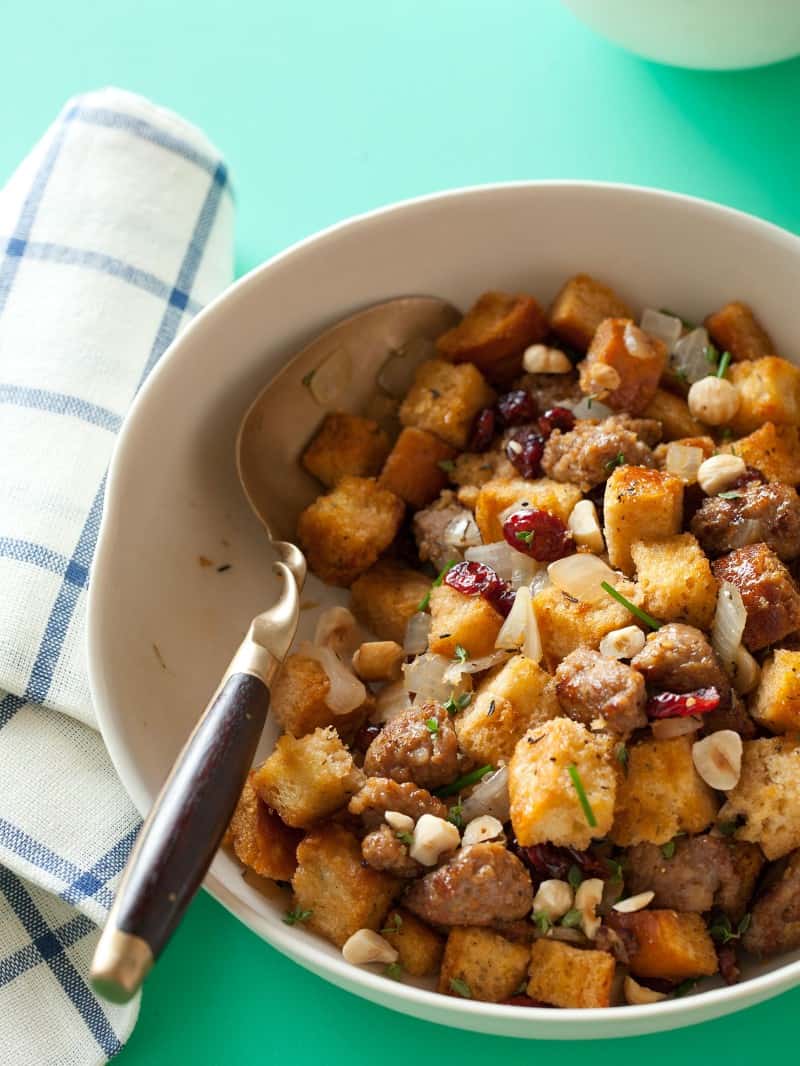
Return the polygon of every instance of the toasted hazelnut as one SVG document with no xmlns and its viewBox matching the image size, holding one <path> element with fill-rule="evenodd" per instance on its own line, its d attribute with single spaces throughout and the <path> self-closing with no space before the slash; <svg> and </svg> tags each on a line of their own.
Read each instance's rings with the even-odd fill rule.
<svg viewBox="0 0 800 1066">
<path fill-rule="evenodd" d="M 533 912 L 543 912 L 551 922 L 556 922 L 566 914 L 573 906 L 574 896 L 572 888 L 567 881 L 556 879 L 546 879 L 540 884 L 533 901 Z"/>
<path fill-rule="evenodd" d="M 372 929 L 362 928 L 352 934 L 342 947 L 342 954 L 345 960 L 351 964 L 360 965 L 371 963 L 381 963 L 390 964 L 395 962 L 398 957 L 398 952 L 386 939 Z"/>
<path fill-rule="evenodd" d="M 430 814 L 423 814 L 417 822 L 414 830 L 412 843 L 409 849 L 410 856 L 424 866 L 434 866 L 442 853 L 458 848 L 460 841 L 460 835 L 456 826 L 446 820 Z"/>
<path fill-rule="evenodd" d="M 596 908 L 601 904 L 604 888 L 604 880 L 597 878 L 590 878 L 582 882 L 575 893 L 575 908 L 581 913 L 583 930 L 588 938 L 593 939 L 596 935 L 602 923 L 601 918 L 596 915 Z"/>
<path fill-rule="evenodd" d="M 626 1002 L 631 1005 L 641 1005 L 650 1004 L 661 1001 L 667 998 L 667 994 L 650 989 L 645 986 L 641 985 L 630 976 L 625 976 L 623 989 Z"/>
<path fill-rule="evenodd" d="M 737 412 L 740 400 L 739 394 L 731 382 L 712 376 L 708 376 L 692 384 L 688 394 L 688 406 L 693 417 L 709 425 L 721 425 L 728 422 Z"/>
<path fill-rule="evenodd" d="M 590 499 L 582 499 L 574 507 L 568 518 L 568 527 L 571 531 L 575 542 L 579 545 L 587 547 L 595 554 L 602 554 L 605 548 L 603 536 L 595 505 Z"/>
<path fill-rule="evenodd" d="M 651 903 L 655 896 L 653 891 L 649 890 L 621 900 L 613 904 L 613 909 L 620 913 L 633 913 L 645 908 Z"/>
<path fill-rule="evenodd" d="M 692 759 L 697 772 L 711 788 L 727 791 L 735 787 L 740 777 L 743 746 L 740 735 L 732 730 L 720 730 L 694 743 L 692 749 Z"/>
<path fill-rule="evenodd" d="M 636 625 L 630 625 L 612 631 L 605 635 L 600 642 L 599 649 L 601 655 L 618 660 L 633 658 L 640 651 L 644 648 L 646 642 L 644 633 Z"/>
<path fill-rule="evenodd" d="M 540 344 L 535 344 L 526 349 L 523 356 L 523 367 L 526 372 L 533 374 L 541 373 L 560 374 L 569 373 L 573 367 L 569 359 L 563 351 Z"/>
<path fill-rule="evenodd" d="M 465 828 L 462 839 L 462 844 L 466 846 L 497 839 L 503 835 L 503 825 L 498 819 L 490 815 L 482 815 L 471 820 Z"/>
<path fill-rule="evenodd" d="M 600 362 L 596 362 L 589 365 L 587 375 L 590 387 L 597 392 L 601 394 L 607 391 L 613 391 L 619 387 L 621 383 L 621 377 L 617 370 L 613 367 L 606 363 Z"/>
<path fill-rule="evenodd" d="M 714 495 L 726 489 L 736 481 L 746 470 L 746 465 L 742 457 L 726 454 L 718 454 L 710 457 L 702 462 L 697 472 L 697 480 L 701 488 L 706 495 Z"/>
<path fill-rule="evenodd" d="M 400 812 L 394 811 L 386 811 L 385 816 L 385 820 L 390 827 L 396 832 L 403 833 L 409 833 L 413 832 L 414 826 L 414 819 L 410 816 Z"/>
</svg>

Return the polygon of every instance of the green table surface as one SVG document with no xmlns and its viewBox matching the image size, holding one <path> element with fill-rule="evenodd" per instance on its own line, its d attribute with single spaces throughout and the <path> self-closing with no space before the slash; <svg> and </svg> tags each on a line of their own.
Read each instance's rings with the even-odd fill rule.
<svg viewBox="0 0 800 1066">
<path fill-rule="evenodd" d="M 800 60 L 748 73 L 709 74 L 659 67 L 621 52 L 584 29 L 554 0 L 237 0 L 110 0 L 42 1 L 2 5 L 0 183 L 71 94 L 112 83 L 147 95 L 202 125 L 232 165 L 238 198 L 237 271 L 244 272 L 294 241 L 345 217 L 392 201 L 450 187 L 514 179 L 587 178 L 658 186 L 718 200 L 800 232 L 798 105 Z M 800 1012 L 800 989 L 736 1016 L 667 1034 L 601 1043 L 537 1044 L 458 1032 L 387 1012 L 338 990 L 286 960 L 202 893 L 148 983 L 137 1028 L 119 1059 L 125 1066 L 254 1062 L 402 1062 L 464 1064 L 497 1054 L 510 1064 L 532 1061 L 544 1053 L 562 1064 L 746 1063 L 768 1051 L 796 1061 L 796 1011 Z"/>
</svg>

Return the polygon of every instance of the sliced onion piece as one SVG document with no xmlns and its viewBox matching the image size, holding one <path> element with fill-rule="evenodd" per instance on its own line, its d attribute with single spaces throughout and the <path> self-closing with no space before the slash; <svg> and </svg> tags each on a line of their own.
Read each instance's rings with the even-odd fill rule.
<svg viewBox="0 0 800 1066">
<path fill-rule="evenodd" d="M 403 681 L 396 681 L 384 686 L 377 695 L 375 710 L 369 721 L 377 724 L 388 722 L 410 707 L 411 702 Z"/>
<path fill-rule="evenodd" d="M 338 655 L 350 657 L 361 643 L 361 638 L 358 625 L 354 616 L 348 609 L 342 606 L 333 606 L 322 611 L 317 622 L 313 643 L 318 646 L 332 648 Z"/>
<path fill-rule="evenodd" d="M 713 647 L 728 674 L 734 675 L 737 654 L 747 620 L 747 613 L 739 589 L 730 582 L 723 582 L 719 589 L 716 608 L 711 633 Z"/>
<path fill-rule="evenodd" d="M 755 689 L 760 680 L 761 670 L 758 663 L 748 650 L 741 644 L 737 650 L 734 662 L 734 671 L 732 681 L 735 691 L 740 695 L 746 695 Z"/>
<path fill-rule="evenodd" d="M 665 468 L 667 472 L 680 478 L 688 484 L 697 482 L 697 471 L 704 460 L 704 454 L 702 449 L 694 446 L 687 446 L 672 442 L 667 445 Z"/>
<path fill-rule="evenodd" d="M 504 541 L 500 541 L 468 548 L 464 554 L 467 561 L 473 561 L 481 563 L 493 569 L 503 581 L 510 581 L 515 563 L 512 555 L 519 555 Z"/>
<path fill-rule="evenodd" d="M 448 546 L 462 551 L 482 544 L 481 534 L 471 512 L 466 511 L 464 515 L 459 516 L 448 523 L 443 533 L 443 540 Z"/>
<path fill-rule="evenodd" d="M 651 721 L 651 728 L 654 738 L 658 740 L 665 740 L 695 732 L 703 726 L 703 720 L 698 717 L 689 716 L 664 719 Z"/>
<path fill-rule="evenodd" d="M 615 586 L 622 580 L 622 575 L 612 569 L 597 556 L 589 553 L 577 553 L 555 561 L 549 565 L 547 570 L 551 583 L 565 593 L 583 602 L 598 603 L 608 598 L 608 593 L 600 586 L 603 581 Z"/>
<path fill-rule="evenodd" d="M 611 408 L 595 399 L 587 396 L 576 402 L 563 404 L 570 409 L 571 409 L 576 419 L 593 420 L 602 420 L 613 415 L 615 413 Z"/>
<path fill-rule="evenodd" d="M 510 653 L 503 650 L 499 650 L 489 655 L 474 659 L 468 659 L 464 662 L 449 662 L 444 674 L 444 681 L 450 685 L 458 684 L 464 674 L 469 675 L 485 671 L 508 660 Z"/>
<path fill-rule="evenodd" d="M 530 587 L 532 596 L 536 596 L 541 591 L 548 587 L 552 584 L 547 567 L 545 566 L 539 569 L 530 582 Z"/>
<path fill-rule="evenodd" d="M 641 329 L 631 322 L 629 322 L 624 326 L 623 336 L 623 340 L 628 353 L 635 358 L 646 359 L 652 357 L 652 349 L 648 339 Z"/>
<path fill-rule="evenodd" d="M 418 611 L 412 616 L 407 624 L 403 647 L 406 655 L 418 655 L 424 653 L 427 649 L 432 620 L 430 613 Z"/>
<path fill-rule="evenodd" d="M 531 557 L 515 551 L 513 554 L 519 557 L 514 562 L 510 582 L 512 589 L 515 591 L 524 585 L 530 587 L 531 583 L 535 580 L 538 574 L 542 572 L 546 573 L 546 568 L 539 562 Z"/>
<path fill-rule="evenodd" d="M 348 352 L 342 348 L 337 348 L 313 371 L 303 379 L 319 406 L 328 408 L 337 406 L 352 389 L 352 360 Z"/>
<path fill-rule="evenodd" d="M 363 704 L 367 694 L 365 686 L 342 662 L 330 647 L 313 645 L 309 642 L 303 642 L 298 649 L 299 654 L 315 659 L 321 664 L 329 680 L 329 689 L 325 696 L 325 703 L 336 716 L 346 714 Z"/>
<path fill-rule="evenodd" d="M 505 823 L 509 818 L 508 766 L 502 766 L 493 773 L 487 775 L 475 786 L 470 794 L 462 803 L 462 819 L 466 823 L 482 815 L 490 815 Z"/>
<path fill-rule="evenodd" d="M 536 617 L 533 609 L 530 589 L 524 585 L 517 590 L 513 606 L 498 635 L 495 645 L 499 649 L 521 651 L 525 656 L 537 662 L 542 658 L 542 646 Z"/>
<path fill-rule="evenodd" d="M 699 327 L 678 340 L 674 347 L 670 360 L 670 366 L 690 385 L 709 375 L 710 364 L 707 356 L 709 345 L 709 337 L 705 328 Z"/>
<path fill-rule="evenodd" d="M 446 701 L 450 696 L 453 686 L 444 679 L 445 672 L 451 664 L 447 658 L 429 652 L 419 656 L 410 663 L 403 666 L 403 683 L 407 692 L 412 692 L 424 700 L 430 699 L 438 701 Z"/>
<path fill-rule="evenodd" d="M 645 333 L 660 340 L 666 345 L 668 353 L 671 353 L 676 343 L 680 339 L 683 329 L 683 325 L 680 319 L 651 308 L 646 308 L 641 316 L 640 327 Z"/>
</svg>

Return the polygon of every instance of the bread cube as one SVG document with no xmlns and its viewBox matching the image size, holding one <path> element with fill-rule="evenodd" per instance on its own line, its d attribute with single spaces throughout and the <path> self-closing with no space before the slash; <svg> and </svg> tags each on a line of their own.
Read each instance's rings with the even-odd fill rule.
<svg viewBox="0 0 800 1066">
<path fill-rule="evenodd" d="M 322 581 L 333 585 L 348 586 L 374 563 L 395 538 L 404 514 L 404 504 L 395 494 L 382 487 L 373 479 L 346 476 L 340 480 L 331 492 L 318 498 L 300 514 L 297 527 L 298 540 L 305 553 L 310 568 Z"/>
<path fill-rule="evenodd" d="M 585 274 L 578 274 L 567 281 L 557 296 L 548 314 L 551 329 L 568 344 L 582 351 L 587 350 L 598 327 L 607 318 L 633 318 L 633 313 L 625 302 L 608 286 Z"/>
<path fill-rule="evenodd" d="M 444 940 L 441 936 L 410 912 L 402 908 L 391 909 L 385 920 L 381 934 L 399 953 L 399 962 L 405 972 L 414 977 L 429 976 L 438 973 L 444 950 Z"/>
<path fill-rule="evenodd" d="M 693 912 L 679 913 L 673 910 L 652 910 L 648 909 L 624 915 L 613 915 L 612 926 L 630 930 L 636 938 L 638 949 L 631 954 L 629 966 L 633 975 L 644 978 L 657 978 L 677 982 L 692 978 L 712 975 L 717 972 L 718 964 L 714 943 L 701 916 Z"/>
<path fill-rule="evenodd" d="M 494 543 L 503 539 L 502 523 L 499 516 L 510 507 L 527 503 L 536 508 L 549 511 L 554 514 L 566 524 L 573 508 L 583 495 L 577 486 L 544 478 L 529 480 L 518 478 L 497 478 L 482 484 L 475 508 L 475 518 L 484 543 Z"/>
<path fill-rule="evenodd" d="M 380 640 L 391 640 L 403 645 L 407 624 L 431 589 L 431 579 L 423 574 L 392 560 L 381 560 L 353 583 L 351 590 L 351 607 L 358 620 Z"/>
<path fill-rule="evenodd" d="M 667 441 L 677 441 L 687 437 L 700 437 L 703 433 L 703 428 L 699 422 L 692 417 L 685 399 L 663 389 L 658 388 L 642 413 L 643 417 L 658 420 L 662 426 L 662 440 Z"/>
<path fill-rule="evenodd" d="M 671 442 L 660 444 L 654 449 L 653 453 L 659 469 L 664 470 L 666 469 L 667 452 L 669 447 L 669 443 L 681 444 L 685 447 L 692 447 L 699 448 L 703 454 L 703 459 L 711 457 L 717 449 L 717 445 L 711 437 L 703 435 L 702 436 L 679 438 Z"/>
<path fill-rule="evenodd" d="M 683 622 L 703 630 L 710 629 L 716 608 L 717 586 L 709 561 L 692 534 L 684 533 L 658 540 L 635 541 L 631 546 L 631 555 L 636 571 L 637 583 L 644 596 L 644 607 L 653 617 L 666 622 Z"/>
<path fill-rule="evenodd" d="M 605 601 L 594 603 L 580 601 L 566 595 L 551 584 L 537 592 L 532 601 L 542 643 L 545 664 L 551 670 L 574 649 L 581 646 L 597 650 L 603 637 L 613 630 L 632 624 L 636 621 L 627 609 L 610 596 Z M 643 598 L 641 590 L 630 581 L 618 581 L 616 586 L 621 593 L 637 606 L 642 606 Z"/>
<path fill-rule="evenodd" d="M 427 431 L 407 426 L 401 432 L 387 459 L 379 478 L 379 483 L 416 509 L 424 507 L 433 501 L 448 484 L 448 474 L 441 464 L 451 462 L 457 451 Z"/>
<path fill-rule="evenodd" d="M 363 864 L 360 844 L 356 836 L 338 824 L 329 823 L 314 830 L 305 837 L 297 851 L 298 867 L 292 879 L 294 894 L 293 906 L 299 910 L 312 912 L 304 925 L 340 947 L 359 929 L 368 928 L 376 931 L 381 928 L 393 900 L 400 890 L 402 884 L 390 876 Z"/>
<path fill-rule="evenodd" d="M 285 659 L 277 678 L 272 687 L 270 709 L 285 731 L 296 737 L 301 737 L 319 728 L 333 726 L 341 736 L 347 739 L 351 738 L 374 708 L 374 700 L 368 693 L 362 705 L 343 715 L 336 714 L 327 706 L 326 699 L 330 686 L 328 676 L 318 660 L 294 652 Z"/>
<path fill-rule="evenodd" d="M 539 939 L 532 944 L 527 994 L 532 999 L 558 1007 L 571 1008 L 598 1008 L 611 1006 L 613 980 L 615 973 L 615 960 L 611 954 L 603 951 L 578 949 L 557 940 Z"/>
<path fill-rule="evenodd" d="M 496 371 L 501 368 L 500 380 L 506 380 L 520 371 L 522 354 L 526 347 L 542 339 L 547 331 L 547 321 L 543 312 L 534 298 L 524 295 L 513 295 L 491 291 L 481 295 L 459 324 L 437 339 L 437 348 L 442 357 L 456 363 L 468 362 L 476 365 L 491 379 L 497 380 Z M 512 367 L 512 357 L 518 357 Z"/>
<path fill-rule="evenodd" d="M 763 663 L 760 682 L 750 702 L 750 714 L 758 723 L 774 733 L 800 732 L 800 651 L 778 649 Z"/>
<path fill-rule="evenodd" d="M 515 835 L 523 847 L 544 842 L 586 850 L 592 839 L 605 836 L 612 826 L 617 788 L 617 766 L 613 753 L 614 742 L 608 734 L 595 734 L 582 724 L 562 716 L 535 726 L 518 741 L 509 765 L 510 816 Z M 590 825 L 569 770 L 570 766 L 576 769 L 596 824 Z"/>
<path fill-rule="evenodd" d="M 712 563 L 712 571 L 718 582 L 729 581 L 739 589 L 748 615 L 742 639 L 749 651 L 757 651 L 786 637 L 800 628 L 800 593 L 789 571 L 774 552 L 763 543 L 756 543 L 732 551 Z"/>
<path fill-rule="evenodd" d="M 478 1001 L 497 1003 L 513 996 L 527 976 L 530 954 L 528 945 L 509 941 L 491 929 L 467 926 L 451 928 L 446 945 L 437 990 L 441 994 L 466 997 Z"/>
<path fill-rule="evenodd" d="M 667 350 L 663 342 L 644 333 L 628 318 L 607 318 L 599 325 L 593 337 L 585 359 L 579 366 L 581 388 L 585 394 L 595 396 L 614 410 L 637 414 L 643 412 L 653 399 L 667 361 Z"/>
<path fill-rule="evenodd" d="M 307 828 L 343 807 L 364 783 L 364 776 L 354 763 L 350 753 L 331 726 L 297 738 L 285 733 L 279 738 L 271 755 L 254 773 L 252 784 L 259 797 L 274 810 L 287 825 L 299 828 Z"/>
<path fill-rule="evenodd" d="M 456 485 L 462 487 L 480 487 L 490 480 L 500 477 L 506 479 L 516 477 L 516 471 L 501 449 L 493 449 L 484 453 L 463 452 L 455 459 L 453 468 L 450 472 L 450 480 Z"/>
<path fill-rule="evenodd" d="M 329 413 L 326 417 L 302 457 L 302 462 L 307 471 L 328 487 L 333 487 L 343 476 L 370 477 L 378 474 L 390 450 L 389 438 L 375 421 L 355 415 L 343 413 Z"/>
<path fill-rule="evenodd" d="M 491 764 L 496 766 L 510 760 L 517 742 L 530 726 L 556 717 L 560 714 L 553 678 L 534 661 L 522 655 L 516 655 L 484 676 L 468 706 L 456 716 L 454 723 L 460 747 L 477 765 Z"/>
<path fill-rule="evenodd" d="M 777 860 L 800 846 L 800 739 L 794 734 L 744 742 L 741 772 L 738 784 L 727 795 L 727 799 L 719 814 L 719 822 L 736 822 L 741 819 L 745 822 L 737 828 L 734 838 L 759 844 L 768 860 Z"/>
<path fill-rule="evenodd" d="M 620 779 L 610 839 L 616 844 L 624 847 L 645 842 L 661 845 L 671 840 L 680 833 L 698 833 L 707 828 L 714 819 L 719 804 L 714 792 L 697 773 L 692 758 L 692 736 L 683 736 L 667 740 L 645 739 L 628 746 L 626 771 Z"/>
<path fill-rule="evenodd" d="M 444 584 L 432 590 L 430 599 L 431 627 L 429 641 L 430 652 L 452 659 L 458 647 L 465 649 L 470 659 L 478 659 L 491 654 L 495 651 L 495 643 L 504 619 L 483 597 L 467 595 Z"/>
<path fill-rule="evenodd" d="M 610 565 L 632 575 L 634 567 L 630 547 L 636 540 L 649 540 L 671 536 L 680 532 L 683 514 L 683 482 L 673 475 L 643 467 L 621 466 L 613 471 L 606 484 L 604 499 L 604 530 Z"/>
<path fill-rule="evenodd" d="M 229 827 L 226 840 L 232 847 L 238 859 L 258 875 L 280 881 L 290 880 L 297 866 L 296 849 L 303 837 L 303 833 L 286 825 L 258 796 L 253 786 L 251 771 L 246 782 Z"/>
<path fill-rule="evenodd" d="M 424 362 L 417 369 L 414 382 L 400 407 L 399 416 L 402 424 L 428 431 L 459 450 L 464 449 L 469 439 L 475 417 L 482 409 L 494 404 L 495 394 L 476 367 L 470 363 L 455 364 L 437 359 Z"/>
<path fill-rule="evenodd" d="M 797 486 L 800 482 L 800 441 L 797 427 L 790 425 L 777 426 L 771 422 L 766 422 L 750 434 L 720 448 L 722 452 L 732 453 L 742 458 L 746 464 L 759 470 L 769 482 L 782 482 Z"/>
<path fill-rule="evenodd" d="M 704 324 L 713 341 L 721 351 L 728 351 L 734 361 L 755 360 L 774 353 L 775 349 L 769 336 L 755 316 L 751 308 L 742 302 L 734 301 L 726 305 L 706 318 Z"/>
<path fill-rule="evenodd" d="M 739 395 L 739 407 L 730 424 L 736 434 L 751 433 L 768 420 L 778 425 L 784 424 L 797 425 L 800 421 L 800 368 L 777 356 L 767 356 L 756 360 L 736 363 L 730 367 L 729 376 Z"/>
</svg>

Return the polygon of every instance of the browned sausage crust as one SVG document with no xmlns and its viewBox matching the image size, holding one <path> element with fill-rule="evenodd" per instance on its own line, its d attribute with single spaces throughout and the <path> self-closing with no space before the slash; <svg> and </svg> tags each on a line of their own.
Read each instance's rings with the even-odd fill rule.
<svg viewBox="0 0 800 1066">
<path fill-rule="evenodd" d="M 452 560 L 458 561 L 463 557 L 461 552 L 445 542 L 444 535 L 447 528 L 453 520 L 469 517 L 470 512 L 455 501 L 454 493 L 443 493 L 441 498 L 426 508 L 415 513 L 413 519 L 413 531 L 417 546 L 419 556 L 422 561 L 431 561 L 436 568 L 440 570 Z"/>
<path fill-rule="evenodd" d="M 407 844 L 403 842 L 389 825 L 383 824 L 368 834 L 362 841 L 362 854 L 365 861 L 375 869 L 384 871 L 401 878 L 414 878 L 424 872 L 424 868 L 410 856 Z"/>
<path fill-rule="evenodd" d="M 735 550 L 712 563 L 712 572 L 719 582 L 727 581 L 739 588 L 747 613 L 747 620 L 742 641 L 750 651 L 756 651 L 782 639 L 800 628 L 800 594 L 789 572 L 773 551 L 763 542 Z"/>
<path fill-rule="evenodd" d="M 514 388 L 525 388 L 533 397 L 539 412 L 544 413 L 547 409 L 557 406 L 577 404 L 583 397 L 578 380 L 577 371 L 564 374 L 525 374 L 514 383 Z"/>
<path fill-rule="evenodd" d="M 579 421 L 574 429 L 566 433 L 556 430 L 549 436 L 542 458 L 542 470 L 552 479 L 577 485 L 585 492 L 607 480 L 611 471 L 620 463 L 620 455 L 624 464 L 645 467 L 655 467 L 655 461 L 650 447 L 642 441 L 628 424 L 631 420 L 615 417 L 599 423 L 591 421 Z"/>
<path fill-rule="evenodd" d="M 800 849 L 790 855 L 780 878 L 769 886 L 758 899 L 753 907 L 751 922 L 743 938 L 744 947 L 758 956 L 766 956 L 800 947 Z"/>
<path fill-rule="evenodd" d="M 349 814 L 360 816 L 368 827 L 375 827 L 382 822 L 387 811 L 395 811 L 409 816 L 417 820 L 425 813 L 443 818 L 447 817 L 448 809 L 446 804 L 412 782 L 401 783 L 384 777 L 369 777 L 360 791 L 352 797 L 348 806 Z"/>
<path fill-rule="evenodd" d="M 530 878 L 521 861 L 499 843 L 482 843 L 461 849 L 446 863 L 413 884 L 404 899 L 404 905 L 424 920 L 435 925 L 489 925 L 499 920 L 511 920 L 523 917 L 532 907 L 533 892 Z"/>
<path fill-rule="evenodd" d="M 654 689 L 682 693 L 712 686 L 719 690 L 722 706 L 730 703 L 730 685 L 722 667 L 705 635 L 697 628 L 681 623 L 668 623 L 649 636 L 644 648 L 631 660 L 631 666 L 642 673 L 648 685 Z"/>
<path fill-rule="evenodd" d="M 562 660 L 555 673 L 557 699 L 565 715 L 590 726 L 598 717 L 602 717 L 611 731 L 626 733 L 647 724 L 644 708 L 646 698 L 645 685 L 642 674 L 621 662 L 605 657 L 598 652 L 587 648 L 578 648 Z"/>
<path fill-rule="evenodd" d="M 788 561 L 800 556 L 800 498 L 792 487 L 777 483 L 763 484 L 751 482 L 736 490 L 740 494 L 730 499 L 717 496 L 707 498 L 692 519 L 691 529 L 707 554 L 716 555 L 762 541 L 783 560 Z"/>
<path fill-rule="evenodd" d="M 371 743 L 365 755 L 364 770 L 368 776 L 388 777 L 400 782 L 414 782 L 424 788 L 433 789 L 450 782 L 458 775 L 459 759 L 457 738 L 449 715 L 439 703 L 427 702 L 421 705 L 410 708 L 391 720 Z"/>
</svg>

